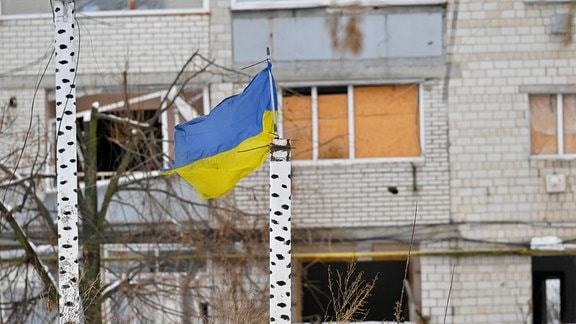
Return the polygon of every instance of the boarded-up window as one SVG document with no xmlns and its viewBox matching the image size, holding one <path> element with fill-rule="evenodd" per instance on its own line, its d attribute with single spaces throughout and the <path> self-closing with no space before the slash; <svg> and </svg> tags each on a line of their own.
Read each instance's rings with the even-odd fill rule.
<svg viewBox="0 0 576 324">
<path fill-rule="evenodd" d="M 348 149 L 349 145 L 348 140 L 348 122 L 347 87 L 325 88 L 318 88 L 318 150 L 320 159 L 329 159 L 348 158 L 349 154 Z"/>
<path fill-rule="evenodd" d="M 538 94 L 529 96 L 530 105 L 531 145 L 531 153 L 534 155 L 553 155 L 576 154 L 576 95 L 560 94 Z"/>
<path fill-rule="evenodd" d="M 569 154 L 576 154 L 576 95 L 572 94 L 573 95 L 563 95 L 563 133 L 564 153 Z"/>
<path fill-rule="evenodd" d="M 420 155 L 419 132 L 418 85 L 400 85 L 399 86 L 377 87 L 373 86 L 365 87 L 354 87 L 356 156 L 360 158 L 369 157 L 416 156 Z"/>
<path fill-rule="evenodd" d="M 284 137 L 290 139 L 294 140 L 293 144 L 294 148 L 292 154 L 292 159 L 312 159 L 312 103 L 310 93 L 310 88 L 307 89 L 294 89 L 290 91 L 286 90 L 283 96 L 283 115 Z"/>
<path fill-rule="evenodd" d="M 348 86 L 283 89 L 283 121 L 284 137 L 294 141 L 293 159 L 342 159 L 396 157 L 416 157 L 421 155 L 420 139 L 419 85 L 415 84 L 404 85 Z"/>
</svg>

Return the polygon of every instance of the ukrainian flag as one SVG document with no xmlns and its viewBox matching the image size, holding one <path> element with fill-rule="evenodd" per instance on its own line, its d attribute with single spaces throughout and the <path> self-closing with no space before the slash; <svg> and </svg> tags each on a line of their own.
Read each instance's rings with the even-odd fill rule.
<svg viewBox="0 0 576 324">
<path fill-rule="evenodd" d="M 270 143 L 274 136 L 274 123 L 276 115 L 277 100 L 275 84 L 271 72 L 271 65 L 269 61 L 267 67 L 255 76 L 242 93 L 226 98 L 221 102 L 207 115 L 198 117 L 184 123 L 175 126 L 174 141 L 175 160 L 171 169 L 162 169 L 160 173 L 166 175 L 177 173 L 194 187 L 203 199 L 218 197 L 230 191 L 240 179 L 258 168 L 266 160 Z"/>
</svg>

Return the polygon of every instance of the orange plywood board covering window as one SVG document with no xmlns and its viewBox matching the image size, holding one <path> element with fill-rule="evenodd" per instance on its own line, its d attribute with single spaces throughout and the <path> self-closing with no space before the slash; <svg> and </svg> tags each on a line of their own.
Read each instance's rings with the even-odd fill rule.
<svg viewBox="0 0 576 324">
<path fill-rule="evenodd" d="M 557 140 L 557 106 L 556 95 L 531 95 L 530 100 L 531 139 L 531 154 L 554 154 L 558 153 Z"/>
<path fill-rule="evenodd" d="M 312 159 L 312 124 L 311 101 L 311 96 L 302 95 L 298 96 L 294 95 L 295 96 L 287 96 L 283 97 L 283 125 L 284 137 L 293 141 L 292 158 L 295 159 Z"/>
<path fill-rule="evenodd" d="M 402 157 L 417 156 L 421 155 L 420 144 L 418 84 L 382 86 L 363 86 L 354 88 L 355 122 L 355 153 L 357 158 L 384 157 Z"/>
<path fill-rule="evenodd" d="M 328 94 L 318 95 L 318 130 L 319 152 L 319 158 L 326 159 L 349 158 L 348 123 L 347 93 L 341 94 Z"/>
<path fill-rule="evenodd" d="M 576 154 L 576 95 L 568 95 L 564 94 L 563 97 L 563 119 L 564 141 L 564 153 L 569 154 Z"/>
</svg>

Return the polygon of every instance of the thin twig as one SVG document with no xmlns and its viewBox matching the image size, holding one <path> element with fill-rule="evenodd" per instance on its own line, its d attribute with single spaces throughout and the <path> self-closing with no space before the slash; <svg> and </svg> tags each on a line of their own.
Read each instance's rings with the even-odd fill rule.
<svg viewBox="0 0 576 324">
<path fill-rule="evenodd" d="M 417 217 L 418 211 L 418 203 L 416 202 L 413 220 L 412 229 L 409 247 L 405 268 L 404 273 L 403 281 L 407 280 L 408 271 L 413 243 Z M 398 323 L 401 321 L 402 305 L 405 289 L 405 285 L 402 285 L 400 299 L 397 304 L 397 309 L 395 313 L 396 321 Z"/>
<path fill-rule="evenodd" d="M 443 323 L 445 324 L 446 322 L 448 308 L 450 299 L 453 282 L 455 271 L 456 264 L 455 262 L 452 268 L 451 279 L 449 288 L 448 293 L 445 310 Z"/>
<path fill-rule="evenodd" d="M 241 70 L 244 70 L 257 65 L 268 61 L 268 59 L 264 59 L 264 60 L 259 61 L 255 63 L 249 65 L 241 68 Z"/>
</svg>

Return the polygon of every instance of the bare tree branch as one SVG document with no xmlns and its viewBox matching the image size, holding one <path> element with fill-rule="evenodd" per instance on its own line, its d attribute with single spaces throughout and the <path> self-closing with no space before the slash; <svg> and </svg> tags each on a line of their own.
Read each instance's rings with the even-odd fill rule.
<svg viewBox="0 0 576 324">
<path fill-rule="evenodd" d="M 45 292 L 51 302 L 56 305 L 58 301 L 58 295 L 55 281 L 50 274 L 47 269 L 43 264 L 39 256 L 23 230 L 14 218 L 13 214 L 19 210 L 21 206 L 11 210 L 8 210 L 4 204 L 0 201 L 0 210 L 3 219 L 7 221 L 14 232 L 18 241 L 24 250 L 26 257 L 26 263 L 32 264 L 32 265 L 38 274 L 45 288 Z"/>
</svg>

